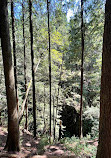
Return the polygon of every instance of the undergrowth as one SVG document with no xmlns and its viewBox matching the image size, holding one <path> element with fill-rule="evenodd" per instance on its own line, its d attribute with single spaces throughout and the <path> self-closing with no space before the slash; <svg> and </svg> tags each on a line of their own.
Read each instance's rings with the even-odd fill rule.
<svg viewBox="0 0 111 158">
<path fill-rule="evenodd" d="M 97 139 L 91 139 L 89 135 L 88 136 L 81 139 L 81 140 L 78 138 L 74 136 L 70 138 L 67 137 L 60 140 L 61 143 L 64 144 L 65 147 L 72 152 L 77 156 L 79 156 L 79 158 L 88 157 L 94 158 L 96 157 L 97 147 L 94 143 L 96 141 L 97 143 Z"/>
<path fill-rule="evenodd" d="M 38 145 L 38 154 L 40 154 L 40 155 L 44 153 L 45 150 L 44 149 L 45 146 L 49 144 L 49 140 L 47 136 L 42 136 Z"/>
</svg>

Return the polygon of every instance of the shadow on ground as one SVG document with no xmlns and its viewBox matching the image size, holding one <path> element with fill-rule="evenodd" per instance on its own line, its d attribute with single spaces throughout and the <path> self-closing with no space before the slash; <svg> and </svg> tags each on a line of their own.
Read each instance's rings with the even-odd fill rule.
<svg viewBox="0 0 111 158">
<path fill-rule="evenodd" d="M 40 143 L 40 138 L 36 139 L 34 139 L 32 134 L 28 131 L 24 130 L 22 130 L 20 136 L 21 134 L 20 138 L 21 146 L 21 150 L 20 152 L 12 153 L 10 151 L 10 153 L 3 150 L 5 145 L 7 136 L 7 132 L 6 128 L 0 127 L 0 158 L 74 158 L 76 157 L 67 151 L 65 149 L 61 144 L 52 145 L 52 146 L 47 145 L 45 148 L 46 149 L 41 149 L 40 146 L 39 141 Z"/>
<path fill-rule="evenodd" d="M 7 135 L 6 129 L 3 129 L 0 125 L 0 154 L 3 149 L 4 149 L 6 141 Z"/>
</svg>

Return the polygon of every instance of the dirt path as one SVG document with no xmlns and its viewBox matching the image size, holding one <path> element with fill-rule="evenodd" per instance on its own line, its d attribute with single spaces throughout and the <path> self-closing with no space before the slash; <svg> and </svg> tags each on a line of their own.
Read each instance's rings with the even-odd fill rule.
<svg viewBox="0 0 111 158">
<path fill-rule="evenodd" d="M 61 144 L 58 144 L 49 146 L 49 145 L 44 147 L 46 148 L 43 150 L 41 150 L 41 155 L 39 149 L 39 144 L 40 138 L 36 139 L 34 139 L 31 133 L 25 130 L 23 131 L 21 131 L 21 140 L 20 138 L 21 144 L 21 151 L 18 153 L 10 153 L 3 150 L 6 142 L 7 132 L 6 128 L 0 127 L 0 158 L 75 158 L 74 154 L 73 154 L 69 151 L 67 151 L 65 147 Z"/>
</svg>

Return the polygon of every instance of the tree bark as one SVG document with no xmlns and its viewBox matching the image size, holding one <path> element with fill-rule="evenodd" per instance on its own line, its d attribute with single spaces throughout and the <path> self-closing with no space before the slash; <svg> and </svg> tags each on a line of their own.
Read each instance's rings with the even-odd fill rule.
<svg viewBox="0 0 111 158">
<path fill-rule="evenodd" d="M 14 11 L 14 7 L 13 0 L 11 0 L 11 11 L 12 25 L 12 32 L 13 46 L 13 52 L 14 66 L 14 71 L 15 83 L 16 97 L 17 98 L 18 98 L 17 89 L 17 70 L 16 69 L 17 67 L 16 64 L 17 66 L 16 61 L 16 49 L 15 36 L 15 22 Z"/>
<path fill-rule="evenodd" d="M 110 0 L 106 0 L 105 13 L 105 23 L 104 27 L 103 44 L 102 62 L 102 67 L 101 84 L 100 101 L 100 117 L 99 134 L 99 142 L 97 154 L 97 158 L 110 158 L 111 156 L 111 2 Z"/>
<path fill-rule="evenodd" d="M 7 1 L 8 0 L 0 0 L 0 15 L 1 21 L 0 25 L 1 33 L 1 38 L 2 54 L 3 58 L 4 72 L 5 78 L 6 94 L 7 98 L 8 116 L 8 135 L 7 140 L 6 147 L 8 150 L 9 151 L 18 151 L 20 150 L 19 141 L 19 131 L 18 114 L 17 110 L 16 95 L 15 89 L 14 74 L 12 60 L 11 48 L 10 41 L 9 29 L 8 18 Z"/>
<path fill-rule="evenodd" d="M 32 82 L 33 96 L 33 120 L 34 124 L 33 122 L 34 126 L 34 137 L 36 137 L 36 105 L 35 90 L 35 82 L 34 67 L 34 58 L 33 43 L 33 31 L 32 16 L 32 4 L 31 0 L 29 0 L 29 12 L 30 26 L 30 31 L 31 45 L 31 55 L 32 69 Z"/>
<path fill-rule="evenodd" d="M 83 64 L 84 60 L 83 62 L 84 58 L 84 29 L 83 14 L 83 0 L 81 0 L 81 45 L 82 49 L 81 62 L 81 91 L 80 106 L 80 122 L 79 133 L 79 137 L 82 138 L 83 137 L 82 128 L 82 119 L 83 105 Z"/>
</svg>

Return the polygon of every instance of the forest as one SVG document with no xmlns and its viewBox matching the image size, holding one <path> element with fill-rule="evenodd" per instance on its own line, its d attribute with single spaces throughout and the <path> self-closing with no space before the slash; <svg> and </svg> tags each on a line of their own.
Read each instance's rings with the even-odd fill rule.
<svg viewBox="0 0 111 158">
<path fill-rule="evenodd" d="M 111 73 L 111 0 L 27 0 L 0 0 L 0 158 L 74 158 L 111 158 Z"/>
</svg>

